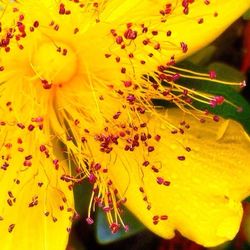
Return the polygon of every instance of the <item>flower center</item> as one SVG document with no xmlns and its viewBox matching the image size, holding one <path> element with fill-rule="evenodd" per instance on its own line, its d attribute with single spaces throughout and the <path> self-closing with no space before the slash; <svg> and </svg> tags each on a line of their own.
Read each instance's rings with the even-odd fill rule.
<svg viewBox="0 0 250 250">
<path fill-rule="evenodd" d="M 77 68 L 77 58 L 76 54 L 72 48 L 66 44 L 58 42 L 47 42 L 41 44 L 36 51 L 33 56 L 33 66 L 36 73 L 41 80 L 49 82 L 51 84 L 61 84 L 70 81 L 74 76 L 76 72 Z"/>
</svg>

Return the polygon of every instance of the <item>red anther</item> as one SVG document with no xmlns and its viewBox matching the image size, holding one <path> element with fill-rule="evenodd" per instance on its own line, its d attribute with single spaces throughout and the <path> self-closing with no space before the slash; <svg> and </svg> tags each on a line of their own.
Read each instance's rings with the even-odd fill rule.
<svg viewBox="0 0 250 250">
<path fill-rule="evenodd" d="M 68 52 L 67 49 L 64 48 L 62 52 L 62 55 L 66 56 Z"/>
<path fill-rule="evenodd" d="M 101 164 L 100 163 L 96 163 L 94 166 L 94 167 L 97 172 L 100 168 L 101 170 Z"/>
<path fill-rule="evenodd" d="M 153 223 L 155 225 L 156 225 L 160 222 L 158 220 L 154 220 Z"/>
<path fill-rule="evenodd" d="M 152 35 L 156 36 L 157 34 L 158 36 L 158 31 L 157 30 L 153 30 L 152 33 Z"/>
<path fill-rule="evenodd" d="M 30 131 L 33 131 L 34 127 L 35 129 L 34 125 L 30 124 L 28 127 L 29 132 Z"/>
<path fill-rule="evenodd" d="M 156 179 L 157 183 L 161 185 L 162 184 L 164 183 L 164 178 L 160 177 L 157 177 Z"/>
<path fill-rule="evenodd" d="M 134 95 L 133 94 L 129 94 L 126 99 L 126 100 L 132 104 L 134 103 L 136 99 Z"/>
<path fill-rule="evenodd" d="M 199 18 L 198 20 L 198 24 L 202 24 L 204 21 L 204 19 L 203 18 Z"/>
<path fill-rule="evenodd" d="M 170 30 L 166 32 L 167 37 L 168 36 L 171 36 L 172 32 Z"/>
<path fill-rule="evenodd" d="M 214 114 L 213 119 L 215 122 L 219 122 L 219 118 L 220 120 L 219 116 L 215 115 Z"/>
<path fill-rule="evenodd" d="M 110 226 L 110 227 L 112 234 L 114 234 L 118 232 L 120 228 L 120 225 L 116 223 L 112 223 Z"/>
<path fill-rule="evenodd" d="M 124 67 L 121 68 L 121 73 L 125 74 L 126 72 L 126 68 Z"/>
<path fill-rule="evenodd" d="M 17 25 L 20 32 L 23 33 L 25 32 L 25 25 L 23 23 L 19 22 L 18 21 Z"/>
<path fill-rule="evenodd" d="M 22 129 L 26 128 L 25 127 L 22 123 L 17 123 L 17 126 Z"/>
<path fill-rule="evenodd" d="M 168 186 L 170 185 L 170 181 L 165 181 L 164 180 L 163 185 Z"/>
<path fill-rule="evenodd" d="M 86 222 L 90 225 L 94 223 L 94 221 L 91 217 L 87 217 L 86 220 Z"/>
<path fill-rule="evenodd" d="M 121 44 L 123 41 L 123 40 L 122 36 L 117 36 L 116 38 L 116 42 L 117 44 Z"/>
<path fill-rule="evenodd" d="M 66 10 L 65 9 L 65 5 L 61 3 L 59 7 L 59 14 L 63 15 L 63 13 L 64 15 Z"/>
<path fill-rule="evenodd" d="M 161 137 L 160 135 L 157 135 L 154 137 L 156 141 L 160 141 Z"/>
<path fill-rule="evenodd" d="M 129 87 L 132 86 L 132 81 L 124 81 L 124 85 L 125 87 Z"/>
<path fill-rule="evenodd" d="M 38 21 L 34 21 L 33 26 L 34 28 L 38 28 L 39 26 L 39 22 Z"/>
<path fill-rule="evenodd" d="M 124 37 L 127 39 L 133 40 L 136 39 L 137 35 L 137 31 L 133 31 L 133 30 L 129 28 L 130 29 L 127 29 L 124 33 Z"/>
<path fill-rule="evenodd" d="M 154 215 L 152 219 L 153 219 L 153 221 L 159 220 L 159 216 L 158 215 Z"/>
<path fill-rule="evenodd" d="M 85 137 L 81 137 L 81 142 L 83 143 L 87 142 L 87 139 Z"/>
<path fill-rule="evenodd" d="M 148 152 L 153 152 L 154 150 L 154 146 L 149 146 L 148 148 Z"/>
<path fill-rule="evenodd" d="M 19 17 L 19 21 L 20 21 L 24 20 L 24 15 L 22 13 Z"/>
<path fill-rule="evenodd" d="M 29 155 L 25 157 L 25 160 L 31 160 L 32 159 L 32 155 Z"/>
<path fill-rule="evenodd" d="M 217 104 L 220 105 L 224 103 L 225 98 L 222 96 L 215 96 L 214 98 Z"/>
<path fill-rule="evenodd" d="M 32 162 L 28 160 L 25 160 L 23 163 L 24 166 L 28 167 L 32 166 Z"/>
<path fill-rule="evenodd" d="M 92 185 L 93 184 L 96 182 L 97 178 L 93 173 L 90 173 L 89 177 L 89 181 Z"/>
<path fill-rule="evenodd" d="M 178 158 L 177 156 L 178 160 L 183 161 L 185 160 L 185 156 L 178 156 Z"/>
<path fill-rule="evenodd" d="M 113 119 L 118 119 L 121 114 L 121 112 L 117 112 L 113 117 Z"/>
<path fill-rule="evenodd" d="M 185 54 L 188 50 L 188 47 L 186 43 L 182 42 L 180 43 L 183 54 L 184 52 Z"/>
<path fill-rule="evenodd" d="M 166 215 L 161 215 L 160 218 L 160 220 L 167 220 L 168 218 L 168 216 Z"/>
<path fill-rule="evenodd" d="M 215 79 L 216 77 L 216 72 L 213 70 L 212 69 L 209 73 L 210 80 L 211 79 Z"/>
<path fill-rule="evenodd" d="M 34 122 L 43 122 L 43 117 L 35 117 L 37 118 L 32 118 L 31 121 Z"/>
<path fill-rule="evenodd" d="M 160 43 L 156 43 L 158 44 L 155 44 L 154 48 L 155 50 L 159 50 L 160 48 Z"/>
</svg>

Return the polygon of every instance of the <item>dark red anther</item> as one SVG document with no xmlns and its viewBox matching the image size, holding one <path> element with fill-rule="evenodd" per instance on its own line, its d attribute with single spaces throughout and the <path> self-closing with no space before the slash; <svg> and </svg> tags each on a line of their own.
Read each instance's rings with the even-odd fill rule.
<svg viewBox="0 0 250 250">
<path fill-rule="evenodd" d="M 142 165 L 146 167 L 149 165 L 149 161 L 144 161 Z"/>
<path fill-rule="evenodd" d="M 25 157 L 25 161 L 26 159 L 27 161 L 32 159 L 32 155 L 29 155 Z"/>
<path fill-rule="evenodd" d="M 160 141 L 161 137 L 160 135 L 156 135 L 155 138 L 156 141 Z"/>
<path fill-rule="evenodd" d="M 209 72 L 209 75 L 210 79 L 215 79 L 216 77 L 216 71 L 212 70 Z"/>
<path fill-rule="evenodd" d="M 178 156 L 178 158 L 177 156 L 178 160 L 183 161 L 185 160 L 185 156 Z"/>
<path fill-rule="evenodd" d="M 35 127 L 34 125 L 30 124 L 28 127 L 29 132 L 30 131 L 33 131 Z"/>
<path fill-rule="evenodd" d="M 157 183 L 161 185 L 162 184 L 164 183 L 164 178 L 160 177 L 157 177 L 156 179 Z"/>
<path fill-rule="evenodd" d="M 15 226 L 15 224 L 11 224 L 10 226 L 9 224 L 8 231 L 10 234 L 13 230 Z"/>
<path fill-rule="evenodd" d="M 164 180 L 163 185 L 168 186 L 170 185 L 170 181 L 165 181 Z"/>
<path fill-rule="evenodd" d="M 24 20 L 24 15 L 22 13 L 19 17 L 19 21 L 20 21 Z"/>
<path fill-rule="evenodd" d="M 113 117 L 113 119 L 118 119 L 121 114 L 121 112 L 117 112 Z"/>
<path fill-rule="evenodd" d="M 128 102 L 132 104 L 134 103 L 136 99 L 134 95 L 133 94 L 129 94 L 126 99 L 127 99 Z"/>
<path fill-rule="evenodd" d="M 152 35 L 156 36 L 157 34 L 158 36 L 158 31 L 157 30 L 153 30 L 152 33 Z"/>
<path fill-rule="evenodd" d="M 154 215 L 152 219 L 154 220 L 152 221 L 155 221 L 159 220 L 159 216 L 158 215 Z"/>
<path fill-rule="evenodd" d="M 28 160 L 25 160 L 23 163 L 23 164 L 25 167 L 29 167 L 32 166 L 32 162 Z"/>
<path fill-rule="evenodd" d="M 170 30 L 166 32 L 166 34 L 168 37 L 171 36 L 172 32 Z"/>
<path fill-rule="evenodd" d="M 63 13 L 64 15 L 66 10 L 65 9 L 65 5 L 61 3 L 59 7 L 59 14 L 63 15 Z"/>
<path fill-rule="evenodd" d="M 11 205 L 12 207 L 13 203 L 11 199 L 7 199 L 7 202 L 10 207 Z"/>
<path fill-rule="evenodd" d="M 36 19 L 36 21 L 34 21 L 33 26 L 34 28 L 38 28 L 39 27 L 39 23 Z"/>
<path fill-rule="evenodd" d="M 90 225 L 94 223 L 94 221 L 91 217 L 87 217 L 86 220 L 86 222 Z"/>
<path fill-rule="evenodd" d="M 116 38 L 116 42 L 117 44 L 121 44 L 123 41 L 123 40 L 122 36 L 117 36 Z"/>
<path fill-rule="evenodd" d="M 215 115 L 214 114 L 213 119 L 215 122 L 219 122 L 219 118 L 220 120 L 219 116 Z"/>
<path fill-rule="evenodd" d="M 203 18 L 199 18 L 198 20 L 198 24 L 202 24 L 204 21 L 204 19 Z"/>
<path fill-rule="evenodd" d="M 127 29 L 124 33 L 124 37 L 127 39 L 133 40 L 136 39 L 137 35 L 137 31 L 133 31 L 133 30 L 129 28 L 130 29 Z"/>
<path fill-rule="evenodd" d="M 185 53 L 188 51 L 188 47 L 186 43 L 182 42 L 180 43 L 182 50 L 182 52 Z"/>
<path fill-rule="evenodd" d="M 116 223 L 112 223 L 110 226 L 111 232 L 113 234 L 117 233 L 119 231 L 120 227 L 120 225 Z"/>
<path fill-rule="evenodd" d="M 132 81 L 124 81 L 124 85 L 125 87 L 129 87 L 132 86 Z"/>
<path fill-rule="evenodd" d="M 159 50 L 160 48 L 160 43 L 156 43 L 158 44 L 155 44 L 154 48 L 155 50 Z"/>
<path fill-rule="evenodd" d="M 93 184 L 96 182 L 97 178 L 93 173 L 90 173 L 89 177 L 89 181 L 92 185 Z"/>
<path fill-rule="evenodd" d="M 101 169 L 101 164 L 100 163 L 96 163 L 94 166 L 95 170 L 97 171 Z"/>
<path fill-rule="evenodd" d="M 168 216 L 166 215 L 161 215 L 160 218 L 160 220 L 167 220 L 168 218 Z"/>
</svg>

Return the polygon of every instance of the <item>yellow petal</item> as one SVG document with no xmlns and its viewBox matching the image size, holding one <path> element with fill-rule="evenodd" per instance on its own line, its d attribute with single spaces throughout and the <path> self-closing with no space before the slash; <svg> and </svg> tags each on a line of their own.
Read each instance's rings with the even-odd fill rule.
<svg viewBox="0 0 250 250">
<path fill-rule="evenodd" d="M 100 18 L 112 22 L 117 23 L 117 26 L 128 23 L 137 24 L 145 24 L 149 31 L 148 38 L 152 38 L 152 31 L 158 31 L 158 33 L 152 40 L 152 42 L 157 41 L 167 48 L 167 44 L 169 46 L 166 55 L 171 56 L 174 54 L 178 57 L 184 55 L 181 53 L 175 53 L 181 42 L 185 42 L 189 48 L 187 55 L 205 46 L 212 41 L 224 31 L 227 27 L 244 13 L 250 6 L 250 1 L 241 0 L 237 2 L 237 8 L 235 8 L 235 0 L 223 1 L 218 0 L 196 1 L 188 5 L 188 14 L 184 14 L 185 5 L 182 4 L 183 1 L 175 1 L 171 0 L 166 3 L 159 0 L 152 0 L 136 1 L 124 0 L 126 1 L 115 0 L 108 4 L 106 10 L 105 8 Z M 169 10 L 168 14 L 162 15 L 161 12 L 165 10 Z M 167 31 L 172 31 L 171 36 L 166 35 Z M 136 45 L 140 46 L 140 38 L 137 44 L 136 39 L 135 40 Z M 166 8 L 166 5 L 171 5 L 170 7 Z"/>
<path fill-rule="evenodd" d="M 59 178 L 63 175 L 67 174 L 69 168 L 59 161 L 58 166 L 54 160 L 56 159 L 50 144 L 40 131 L 36 127 L 33 132 L 13 126 L 8 128 L 8 133 L 4 128 L 1 132 L 1 160 L 0 179 L 1 183 L 0 194 L 0 235 L 1 249 L 5 250 L 14 249 L 22 250 L 27 249 L 36 249 L 41 250 L 48 249 L 65 249 L 67 244 L 71 224 L 72 216 L 73 196 L 68 187 L 69 184 Z M 46 151 L 39 150 L 42 141 L 46 147 Z"/>
<path fill-rule="evenodd" d="M 155 147 L 155 151 L 150 153 L 148 159 L 150 163 L 147 167 L 142 166 L 143 158 L 136 151 L 129 154 L 119 153 L 114 166 L 110 166 L 110 171 L 114 184 L 127 199 L 126 206 L 152 231 L 165 238 L 173 238 L 175 229 L 181 232 L 184 236 L 205 246 L 214 246 L 233 238 L 238 231 L 242 215 L 241 200 L 250 194 L 250 184 L 249 155 L 250 143 L 241 126 L 234 121 L 208 122 L 202 124 L 191 117 L 175 110 L 168 113 L 168 119 L 178 126 L 178 121 L 184 120 L 191 127 L 182 135 L 173 134 L 159 124 L 157 120 L 153 118 L 149 121 L 149 129 L 160 134 L 162 139 Z M 168 216 L 167 220 L 158 219 L 158 224 L 154 226 L 154 216 Z M 170 181 L 170 185 L 159 184 L 159 178 Z M 159 172 L 152 171 L 152 167 L 157 168 Z M 190 148 L 191 152 L 186 151 L 186 147 Z"/>
</svg>

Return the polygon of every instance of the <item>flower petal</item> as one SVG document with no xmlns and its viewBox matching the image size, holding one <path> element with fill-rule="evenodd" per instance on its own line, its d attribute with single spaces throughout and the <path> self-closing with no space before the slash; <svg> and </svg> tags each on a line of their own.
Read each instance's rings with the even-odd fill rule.
<svg viewBox="0 0 250 250">
<path fill-rule="evenodd" d="M 42 132 L 37 130 L 31 132 L 26 129 L 8 126 L 7 133 L 4 127 L 1 132 L 1 163 L 0 176 L 1 180 L 0 197 L 0 219 L 1 249 L 65 249 L 68 239 L 71 224 L 72 214 L 73 197 L 72 193 L 68 188 L 67 183 L 61 180 L 60 177 L 68 172 L 67 167 L 62 163 L 55 161 L 53 150 L 49 144 L 45 144 L 41 147 L 41 141 L 46 143 L 48 139 L 44 138 Z"/>
<path fill-rule="evenodd" d="M 171 0 L 166 3 L 159 0 L 130 1 L 130 0 L 123 1 L 115 0 L 109 3 L 101 16 L 104 20 L 113 22 L 119 25 L 128 23 L 135 24 L 145 24 L 149 32 L 148 37 L 152 37 L 151 31 L 159 31 L 152 41 L 156 40 L 163 44 L 167 43 L 171 48 L 171 44 L 176 46 L 176 50 L 180 43 L 183 42 L 187 44 L 189 49 L 187 55 L 207 45 L 222 33 L 227 27 L 244 13 L 250 6 L 250 1 L 241 0 L 237 2 L 237 8 L 235 8 L 235 0 L 223 1 L 215 0 L 197 1 L 193 1 L 193 3 L 188 3 L 188 1 L 177 1 Z M 177 58 L 185 56 L 180 49 L 179 53 L 175 53 L 173 47 L 166 52 L 169 56 L 174 54 Z M 167 31 L 171 31 L 171 39 L 166 35 Z M 185 9 L 189 12 L 185 15 Z M 165 11 L 165 15 L 161 13 Z"/>
<path fill-rule="evenodd" d="M 149 123 L 150 131 L 156 131 L 161 135 L 162 139 L 148 157 L 150 163 L 147 167 L 140 165 L 143 160 L 139 154 L 134 151 L 130 155 L 120 153 L 115 165 L 110 167 L 110 171 L 114 184 L 127 199 L 126 205 L 146 226 L 159 235 L 165 238 L 173 238 L 175 229 L 180 231 L 184 236 L 205 246 L 214 246 L 233 238 L 238 231 L 242 215 L 241 200 L 250 194 L 250 188 L 249 179 L 250 175 L 249 162 L 249 152 L 250 146 L 249 139 L 240 125 L 233 121 L 224 121 L 220 124 L 210 121 L 203 125 L 192 117 L 181 114 L 177 109 L 168 113 L 168 120 L 178 125 L 177 121 L 183 120 L 191 127 L 182 135 L 173 134 L 152 118 Z M 151 171 L 154 167 L 159 171 Z M 163 180 L 167 181 L 164 186 Z"/>
</svg>

